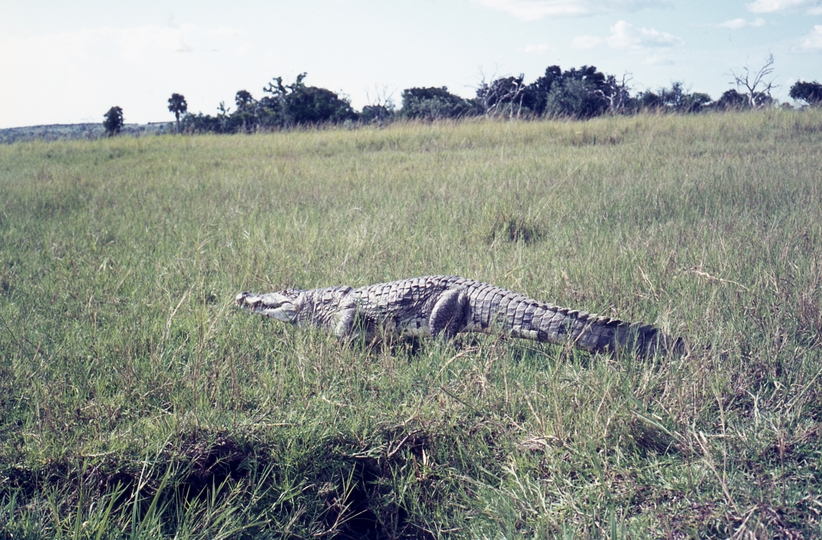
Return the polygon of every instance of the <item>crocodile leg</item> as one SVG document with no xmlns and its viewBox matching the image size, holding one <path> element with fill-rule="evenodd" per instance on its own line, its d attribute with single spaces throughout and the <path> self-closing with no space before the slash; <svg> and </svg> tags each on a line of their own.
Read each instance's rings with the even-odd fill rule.
<svg viewBox="0 0 822 540">
<path fill-rule="evenodd" d="M 436 337 L 441 334 L 447 339 L 451 339 L 467 326 L 469 318 L 469 298 L 464 288 L 457 288 L 447 290 L 440 295 L 434 305 L 429 318 L 428 325 L 432 336 Z"/>
<path fill-rule="evenodd" d="M 341 301 L 338 309 L 333 316 L 334 321 L 333 328 L 335 336 L 340 339 L 347 338 L 355 338 L 359 336 L 358 328 L 356 328 L 357 314 L 357 307 L 355 298 L 349 295 L 348 297 Z"/>
</svg>

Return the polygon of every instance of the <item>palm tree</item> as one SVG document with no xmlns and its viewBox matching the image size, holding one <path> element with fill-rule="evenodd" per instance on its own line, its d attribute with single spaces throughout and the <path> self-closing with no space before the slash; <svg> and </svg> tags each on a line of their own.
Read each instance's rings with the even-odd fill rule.
<svg viewBox="0 0 822 540">
<path fill-rule="evenodd" d="M 180 115 L 187 112 L 187 103 L 183 95 L 175 93 L 173 93 L 168 101 L 169 105 L 168 106 L 169 111 L 175 114 L 178 134 L 181 130 L 180 123 Z"/>
</svg>

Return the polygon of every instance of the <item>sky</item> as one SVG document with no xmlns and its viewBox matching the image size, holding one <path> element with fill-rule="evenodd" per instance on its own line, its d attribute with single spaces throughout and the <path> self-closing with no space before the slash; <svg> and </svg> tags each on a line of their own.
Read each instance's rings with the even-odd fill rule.
<svg viewBox="0 0 822 540">
<path fill-rule="evenodd" d="M 588 65 L 630 81 L 633 93 L 667 87 L 679 80 L 689 92 L 705 92 L 715 99 L 732 86 L 733 73 L 757 72 L 773 54 L 774 97 L 789 102 L 789 87 L 798 80 L 822 81 L 822 0 L 360 0 L 244 0 L 236 3 L 217 0 L 71 0 L 0 0 L 0 128 L 103 121 L 103 115 L 111 106 L 122 106 L 126 123 L 173 121 L 167 102 L 172 93 L 184 94 L 190 112 L 215 115 L 221 102 L 233 108 L 236 91 L 247 90 L 258 100 L 270 79 L 281 75 L 287 84 L 306 71 L 306 85 L 323 87 L 348 97 L 356 109 L 390 99 L 399 107 L 403 88 L 442 86 L 463 97 L 473 97 L 480 82 L 523 73 L 528 84 L 554 64 L 566 69 Z"/>
</svg>

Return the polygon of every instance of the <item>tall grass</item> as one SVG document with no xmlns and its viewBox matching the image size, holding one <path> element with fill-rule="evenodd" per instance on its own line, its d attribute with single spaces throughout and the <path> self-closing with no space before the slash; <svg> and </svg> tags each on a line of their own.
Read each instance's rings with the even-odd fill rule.
<svg viewBox="0 0 822 540">
<path fill-rule="evenodd" d="M 380 129 L 301 131 L 249 136 L 205 136 L 20 143 L 0 147 L 0 530 L 13 538 L 54 538 L 438 537 L 812 537 L 822 534 L 822 365 L 819 358 L 822 333 L 822 112 L 767 111 L 763 113 L 594 119 L 588 122 L 399 124 Z M 457 274 L 498 284 L 553 303 L 657 325 L 691 343 L 691 353 L 678 358 L 617 358 L 493 336 L 464 336 L 456 341 L 343 346 L 324 333 L 237 313 L 231 303 L 237 291 L 348 284 L 353 286 L 433 273 Z"/>
</svg>

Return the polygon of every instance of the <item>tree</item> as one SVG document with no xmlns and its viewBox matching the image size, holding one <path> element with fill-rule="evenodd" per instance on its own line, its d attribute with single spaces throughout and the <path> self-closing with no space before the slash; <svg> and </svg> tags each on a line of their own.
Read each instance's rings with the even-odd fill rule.
<svg viewBox="0 0 822 540">
<path fill-rule="evenodd" d="M 740 93 L 735 89 L 729 89 L 723 93 L 719 100 L 716 103 L 716 108 L 719 109 L 728 111 L 733 110 L 741 110 L 751 107 L 748 98 L 744 95 Z"/>
<path fill-rule="evenodd" d="M 260 123 L 257 115 L 258 103 L 253 97 L 251 93 L 245 90 L 240 90 L 235 95 L 235 102 L 237 109 L 233 115 L 229 115 L 228 111 L 222 103 L 221 116 L 226 119 L 226 131 L 235 132 L 241 129 L 247 133 L 252 131 Z"/>
<path fill-rule="evenodd" d="M 535 114 L 576 118 L 581 119 L 594 117 L 602 114 L 610 108 L 612 103 L 616 104 L 620 98 L 614 94 L 619 91 L 617 81 L 609 81 L 604 74 L 598 71 L 595 66 L 584 66 L 563 71 L 557 66 L 549 66 L 544 74 L 528 87 L 524 101 L 528 102 Z"/>
<path fill-rule="evenodd" d="M 178 133 L 180 133 L 181 128 L 180 119 L 181 114 L 185 114 L 187 111 L 187 103 L 183 95 L 175 93 L 173 93 L 168 101 L 168 110 L 175 115 Z"/>
<path fill-rule="evenodd" d="M 591 91 L 582 79 L 570 79 L 559 85 L 555 85 L 549 93 L 546 100 L 545 114 L 554 117 L 562 117 L 578 119 L 587 119 L 602 114 L 607 108 L 607 104 L 602 98 Z"/>
<path fill-rule="evenodd" d="M 747 96 L 749 106 L 753 109 L 761 108 L 771 104 L 773 100 L 770 94 L 772 90 L 777 87 L 773 84 L 775 79 L 765 81 L 774 71 L 773 65 L 774 61 L 773 55 L 770 54 L 764 65 L 755 73 L 751 72 L 747 66 L 743 68 L 743 72 L 738 75 L 735 72 L 731 71 L 734 81 L 738 89 L 743 90 L 743 94 Z"/>
<path fill-rule="evenodd" d="M 188 113 L 182 117 L 182 130 L 188 133 L 223 133 L 225 119 L 221 117 L 214 117 L 210 115 L 205 115 L 201 113 L 194 114 Z"/>
<path fill-rule="evenodd" d="M 250 112 L 252 111 L 256 104 L 256 101 L 253 97 L 251 93 L 245 90 L 239 90 L 235 95 L 235 103 L 238 109 L 243 111 Z"/>
<path fill-rule="evenodd" d="M 260 115 L 260 121 L 262 125 L 274 127 L 289 127 L 295 125 L 316 125 L 326 123 L 337 123 L 357 117 L 348 100 L 329 90 L 322 88 L 306 86 L 303 82 L 307 74 L 303 73 L 298 76 L 293 84 L 289 85 L 283 84 L 282 77 L 275 77 L 263 90 L 268 96 L 263 97 L 258 103 L 261 108 Z"/>
<path fill-rule="evenodd" d="M 328 89 L 308 86 L 302 86 L 291 92 L 287 98 L 287 113 L 295 125 L 318 125 L 328 123 L 337 123 L 354 119 L 354 112 L 349 102 Z"/>
<path fill-rule="evenodd" d="M 402 114 L 408 118 L 431 120 L 445 118 L 456 118 L 472 114 L 472 105 L 464 99 L 449 92 L 447 87 L 418 87 L 402 90 Z"/>
<path fill-rule="evenodd" d="M 822 84 L 815 81 L 813 82 L 808 82 L 798 81 L 791 87 L 789 95 L 793 99 L 800 99 L 812 106 L 822 106 Z"/>
<path fill-rule="evenodd" d="M 709 94 L 705 93 L 696 92 L 687 95 L 685 103 L 686 107 L 685 112 L 690 113 L 698 113 L 706 107 L 710 106 L 712 99 Z"/>
<path fill-rule="evenodd" d="M 671 89 L 661 88 L 659 91 L 659 98 L 662 104 L 670 111 L 681 113 L 697 113 L 706 105 L 712 101 L 709 95 L 704 93 L 688 93 L 683 83 L 678 81 L 672 83 Z"/>
<path fill-rule="evenodd" d="M 615 76 L 611 75 L 607 76 L 602 88 L 594 91 L 608 101 L 608 109 L 610 113 L 615 114 L 622 113 L 632 105 L 632 99 L 630 95 L 630 88 L 629 84 L 632 78 L 628 73 L 622 75 L 622 79 L 618 81 Z"/>
<path fill-rule="evenodd" d="M 638 93 L 637 100 L 638 107 L 643 110 L 653 112 L 661 112 L 665 107 L 663 100 L 658 94 L 650 90 L 649 90 Z"/>
<path fill-rule="evenodd" d="M 263 126 L 275 128 L 286 127 L 288 123 L 287 112 L 287 96 L 294 86 L 301 85 L 306 73 L 299 74 L 294 84 L 289 86 L 284 85 L 282 77 L 275 77 L 263 88 L 263 92 L 268 95 L 263 96 L 259 101 L 260 111 L 260 122 Z"/>
<path fill-rule="evenodd" d="M 396 113 L 394 103 L 392 98 L 393 90 L 391 93 L 386 85 L 381 88 L 376 87 L 372 97 L 372 92 L 366 92 L 369 104 L 364 106 L 359 116 L 360 121 L 375 123 L 380 125 L 393 119 Z"/>
<path fill-rule="evenodd" d="M 549 115 L 585 119 L 601 115 L 609 109 L 609 102 L 607 98 L 611 91 L 607 84 L 605 75 L 597 70 L 595 66 L 583 66 L 579 69 L 573 68 L 562 73 L 561 77 L 554 80 L 546 100 L 545 113 Z"/>
<path fill-rule="evenodd" d="M 554 65 L 548 67 L 543 75 L 530 85 L 528 91 L 530 98 L 532 111 L 535 115 L 539 116 L 544 115 L 547 101 L 547 97 L 554 85 L 562 83 L 562 71 L 559 66 Z"/>
<path fill-rule="evenodd" d="M 110 108 L 104 116 L 103 126 L 104 126 L 106 135 L 110 137 L 119 133 L 124 124 L 123 110 L 118 105 Z"/>
<path fill-rule="evenodd" d="M 528 87 L 523 83 L 525 75 L 521 74 L 517 77 L 498 78 L 489 84 L 482 80 L 476 92 L 478 102 L 482 108 L 483 113 L 487 118 L 499 115 L 507 115 L 511 118 L 521 116 L 524 108 L 528 108 L 525 102 Z"/>
</svg>

